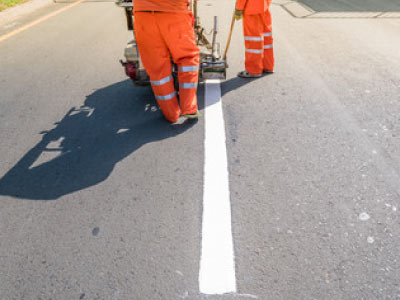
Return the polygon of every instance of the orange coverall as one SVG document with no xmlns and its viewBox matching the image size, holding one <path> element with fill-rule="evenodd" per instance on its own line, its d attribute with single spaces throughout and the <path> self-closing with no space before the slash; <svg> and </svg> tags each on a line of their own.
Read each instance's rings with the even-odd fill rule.
<svg viewBox="0 0 400 300">
<path fill-rule="evenodd" d="M 272 32 L 272 23 L 270 11 L 270 5 L 272 0 L 237 0 L 236 7 L 237 10 L 243 10 L 243 26 L 245 45 L 245 68 L 249 73 L 256 74 L 261 74 L 263 70 L 272 72 L 274 68 L 273 41 Z"/>
<path fill-rule="evenodd" d="M 197 96 L 196 98 L 199 69 L 199 50 L 196 45 L 191 15 L 188 9 L 188 0 L 133 0 L 135 21 L 135 30 L 136 40 L 143 64 L 150 78 L 153 91 L 158 104 L 165 118 L 171 122 L 176 122 L 181 114 L 193 114 L 197 112 Z M 173 60 L 178 65 L 178 73 L 180 106 L 179 106 L 177 97 L 171 72 L 171 55 Z"/>
</svg>

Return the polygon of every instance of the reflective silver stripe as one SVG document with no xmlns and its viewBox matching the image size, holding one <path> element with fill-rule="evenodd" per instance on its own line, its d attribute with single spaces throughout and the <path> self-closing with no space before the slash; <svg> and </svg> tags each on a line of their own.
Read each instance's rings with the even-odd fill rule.
<svg viewBox="0 0 400 300">
<path fill-rule="evenodd" d="M 172 80 L 172 77 L 170 76 L 168 76 L 160 80 L 156 81 L 151 81 L 151 84 L 157 86 L 162 85 L 166 83 L 167 83 Z"/>
<path fill-rule="evenodd" d="M 157 96 L 157 95 L 155 96 L 157 100 L 169 100 L 174 98 L 176 94 L 175 93 L 175 92 L 172 93 L 168 95 L 162 96 Z"/>
<path fill-rule="evenodd" d="M 245 51 L 249 53 L 260 54 L 264 53 L 263 52 L 263 50 L 251 49 L 246 49 Z"/>
<path fill-rule="evenodd" d="M 272 49 L 273 48 L 273 44 L 268 44 L 270 45 L 264 45 L 264 49 Z"/>
<path fill-rule="evenodd" d="M 264 39 L 261 37 L 245 36 L 244 35 L 244 40 L 247 41 L 261 41 Z"/>
<path fill-rule="evenodd" d="M 183 89 L 187 89 L 196 88 L 198 84 L 196 83 L 181 83 L 180 82 L 179 87 Z"/>
<path fill-rule="evenodd" d="M 266 37 L 271 37 L 272 36 L 272 32 L 268 33 L 264 33 L 263 36 Z"/>
<path fill-rule="evenodd" d="M 199 71 L 199 66 L 180 66 L 178 69 L 179 72 L 192 72 Z"/>
</svg>

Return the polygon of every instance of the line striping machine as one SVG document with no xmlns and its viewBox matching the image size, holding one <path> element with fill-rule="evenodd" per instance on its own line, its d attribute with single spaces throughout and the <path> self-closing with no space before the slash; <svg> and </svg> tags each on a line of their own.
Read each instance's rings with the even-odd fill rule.
<svg viewBox="0 0 400 300">
<path fill-rule="evenodd" d="M 208 79 L 215 79 L 226 80 L 226 70 L 228 67 L 226 57 L 222 58 L 221 53 L 221 47 L 219 42 L 217 42 L 218 26 L 218 17 L 214 16 L 213 23 L 213 27 L 210 34 L 207 34 L 206 30 L 201 24 L 198 14 L 197 1 L 190 1 L 190 9 L 194 17 L 194 31 L 196 39 L 196 43 L 200 50 L 200 64 L 199 81 L 202 82 Z M 134 22 L 133 5 L 132 0 L 118 0 L 114 3 L 119 7 L 124 8 L 127 25 L 127 29 L 133 33 L 133 40 L 129 41 L 126 46 L 124 52 L 125 60 L 120 60 L 120 62 L 124 68 L 126 74 L 132 81 L 134 85 L 142 86 L 146 86 L 150 85 L 150 79 L 141 61 L 136 41 L 134 29 Z M 177 68 L 176 64 L 172 62 L 172 72 L 176 85 L 177 83 Z M 207 36 L 211 34 L 211 43 Z"/>
</svg>

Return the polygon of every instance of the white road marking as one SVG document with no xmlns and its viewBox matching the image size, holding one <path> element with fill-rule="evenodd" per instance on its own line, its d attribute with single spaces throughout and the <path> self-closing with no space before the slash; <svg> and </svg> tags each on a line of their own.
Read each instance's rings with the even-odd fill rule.
<svg viewBox="0 0 400 300">
<path fill-rule="evenodd" d="M 235 294 L 240 297 L 245 297 L 254 299 L 258 299 L 258 296 L 250 294 Z"/>
<path fill-rule="evenodd" d="M 364 212 L 363 212 L 359 214 L 359 219 L 362 221 L 366 221 L 370 219 L 370 215 L 368 213 Z"/>
<path fill-rule="evenodd" d="M 202 235 L 202 244 L 200 264 L 199 285 L 200 293 L 207 294 L 217 294 L 232 293 L 236 292 L 236 287 L 235 268 L 231 222 L 231 212 L 230 199 L 225 130 L 221 100 L 220 80 L 207 80 L 205 86 L 205 154 L 203 208 Z"/>
</svg>

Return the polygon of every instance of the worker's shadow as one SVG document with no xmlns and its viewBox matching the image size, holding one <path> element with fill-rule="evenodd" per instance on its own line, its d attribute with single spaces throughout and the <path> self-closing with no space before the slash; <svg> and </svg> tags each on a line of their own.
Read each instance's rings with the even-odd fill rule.
<svg viewBox="0 0 400 300">
<path fill-rule="evenodd" d="M 53 129 L 43 133 L 41 141 L 25 154 L 0 180 L 0 195 L 6 195 L 21 198 L 39 200 L 51 200 L 97 184 L 105 180 L 111 173 L 115 165 L 143 145 L 147 143 L 172 137 L 183 132 L 192 126 L 196 122 L 188 121 L 178 125 L 170 125 L 162 116 L 156 105 L 150 88 L 134 88 L 128 79 L 99 90 L 88 96 L 83 106 L 71 109 Z"/>
<path fill-rule="evenodd" d="M 272 75 L 270 74 L 266 74 L 258 78 L 246 78 L 234 77 L 225 81 L 221 82 L 221 96 L 223 96 L 228 93 L 235 90 L 239 89 L 243 86 L 260 79 Z"/>
<path fill-rule="evenodd" d="M 258 78 L 246 78 L 234 77 L 229 79 L 225 81 L 222 81 L 220 85 L 221 89 L 221 97 L 228 93 L 241 88 L 243 86 L 260 79 L 269 76 L 273 75 L 271 74 L 264 74 L 264 75 Z M 205 108 L 205 103 L 204 98 L 205 88 L 204 84 L 199 85 L 204 92 L 203 94 L 199 93 L 199 102 L 198 100 L 199 109 L 202 110 Z M 215 103 L 213 103 L 208 103 L 208 105 L 211 105 Z M 215 99 L 216 101 L 219 99 Z"/>
</svg>

